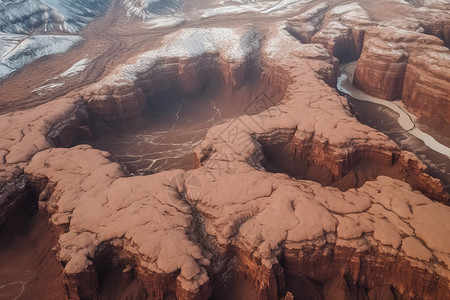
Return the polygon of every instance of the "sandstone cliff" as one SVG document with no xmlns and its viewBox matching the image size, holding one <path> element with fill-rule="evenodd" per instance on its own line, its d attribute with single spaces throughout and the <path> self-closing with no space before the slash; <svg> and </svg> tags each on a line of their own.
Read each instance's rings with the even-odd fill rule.
<svg viewBox="0 0 450 300">
<path fill-rule="evenodd" d="M 439 118 L 448 123 L 450 113 L 449 102 L 450 86 L 449 82 L 450 74 L 449 70 L 450 50 L 443 46 L 443 41 L 435 37 L 415 32 L 388 27 L 371 27 L 366 31 L 363 50 L 355 71 L 353 84 L 360 89 L 371 95 L 388 100 L 402 99 L 408 109 L 420 117 L 428 117 Z"/>
<path fill-rule="evenodd" d="M 358 57 L 361 51 L 365 28 L 373 23 L 370 16 L 359 4 L 355 3 L 337 6 L 327 11 L 329 4 L 324 2 L 314 6 L 308 10 L 295 17 L 288 20 L 287 25 L 288 30 L 303 43 L 316 43 L 321 44 L 328 50 L 329 54 L 338 58 L 343 61 L 352 60 Z"/>
<path fill-rule="evenodd" d="M 439 181 L 427 175 L 425 166 L 412 154 L 403 151 L 385 135 L 360 123 L 350 114 L 346 99 L 329 86 L 336 80 L 336 62 L 323 45 L 299 43 L 280 26 L 269 29 L 263 42 L 252 32 L 250 42 L 241 43 L 245 35 L 215 45 L 207 30 L 188 30 L 171 36 L 175 44 L 178 38 L 192 47 L 174 47 L 174 59 L 143 55 L 117 68 L 101 82 L 80 91 L 92 115 L 115 121 L 136 115 L 155 90 L 175 83 L 183 92 L 183 81 L 197 87 L 206 75 L 195 61 L 210 62 L 229 85 L 238 86 L 245 76 L 244 65 L 258 57 L 262 70 L 260 81 L 284 92 L 284 99 L 261 112 L 237 117 L 211 128 L 195 150 L 198 168 L 190 171 L 174 170 L 146 176 L 126 177 L 119 164 L 112 161 L 108 153 L 83 145 L 70 148 L 50 148 L 54 146 L 67 146 L 76 135 L 85 133 L 86 108 L 77 98 L 63 98 L 50 110 L 50 103 L 34 109 L 8 115 L 1 119 L 0 126 L 8 134 L 0 138 L 0 149 L 4 164 L 28 163 L 24 173 L 39 192 L 39 207 L 50 216 L 49 221 L 58 235 L 57 256 L 64 268 L 65 281 L 70 299 L 97 298 L 110 266 L 120 274 L 120 281 L 137 283 L 142 294 L 150 298 L 206 299 L 223 281 L 227 281 L 230 270 L 245 278 L 258 299 L 278 299 L 286 294 L 288 277 L 305 277 L 322 285 L 321 293 L 328 296 L 340 285 L 382 294 L 384 285 L 390 286 L 403 298 L 449 298 L 450 229 L 445 225 L 450 217 L 450 208 L 429 198 L 422 193 L 444 202 L 448 200 Z M 186 49 L 195 50 L 185 37 L 186 33 L 197 35 L 205 49 L 186 53 Z M 215 57 L 228 53 L 223 67 Z M 241 45 L 253 45 L 247 51 L 242 51 Z M 278 169 L 268 173 L 270 162 Z M 371 174 L 364 173 L 365 166 L 370 166 Z M 162 78 L 155 70 L 171 76 Z"/>
<path fill-rule="evenodd" d="M 377 27 L 367 29 L 364 41 L 364 46 L 354 76 L 353 82 L 355 86 L 369 94 L 385 99 L 390 100 L 398 99 L 402 97 L 403 82 L 406 68 L 410 54 L 415 50 L 420 52 L 433 50 L 442 46 L 443 42 L 435 37 L 409 31 L 388 27 Z"/>
<path fill-rule="evenodd" d="M 175 89 L 186 94 L 192 94 L 199 93 L 209 78 L 215 74 L 221 75 L 226 84 L 234 88 L 239 88 L 246 78 L 250 66 L 254 65 L 252 72 L 257 71 L 258 61 L 257 55 L 260 44 L 256 31 L 250 29 L 242 30 L 235 30 L 227 28 L 212 28 L 210 29 L 187 29 L 165 37 L 163 44 L 168 45 L 160 49 L 149 51 L 131 59 L 128 64 L 119 66 L 101 81 L 94 84 L 81 92 L 81 96 L 87 104 L 90 111 L 108 121 L 123 121 L 139 115 L 145 109 L 152 109 L 151 101 L 154 96 L 169 89 Z"/>
<path fill-rule="evenodd" d="M 405 72 L 402 94 L 402 100 L 406 107 L 419 117 L 440 118 L 450 125 L 450 51 L 446 47 L 442 47 L 428 51 L 414 51 L 409 57 Z"/>
</svg>

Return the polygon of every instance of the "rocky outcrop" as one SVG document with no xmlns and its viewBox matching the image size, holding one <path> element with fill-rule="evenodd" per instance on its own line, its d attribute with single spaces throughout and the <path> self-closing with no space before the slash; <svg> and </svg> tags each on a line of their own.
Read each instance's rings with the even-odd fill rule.
<svg viewBox="0 0 450 300">
<path fill-rule="evenodd" d="M 448 13 L 448 9 L 450 9 L 450 5 L 446 8 L 438 9 L 427 9 L 423 8 L 419 9 L 419 14 L 421 14 L 421 18 L 420 23 L 423 29 L 423 32 L 427 34 L 433 35 L 443 40 L 446 47 L 450 47 L 450 17 Z"/>
<path fill-rule="evenodd" d="M 28 181 L 26 177 L 18 167 L 14 166 L 2 166 L 0 169 L 0 229 L 8 218 L 12 219 L 26 213 L 29 207 L 33 207 L 34 205 Z"/>
<path fill-rule="evenodd" d="M 168 45 L 160 49 L 144 53 L 130 60 L 129 64 L 119 66 L 109 75 L 101 81 L 94 84 L 81 92 L 81 96 L 87 103 L 89 109 L 92 113 L 100 116 L 107 121 L 119 121 L 126 120 L 141 114 L 143 109 L 151 109 L 151 98 L 169 89 L 176 89 L 185 94 L 199 93 L 209 78 L 216 74 L 223 77 L 226 84 L 234 88 L 239 88 L 245 80 L 250 66 L 254 66 L 252 72 L 258 69 L 258 56 L 260 44 L 256 31 L 250 29 L 241 31 L 225 28 L 212 28 L 210 29 L 186 29 L 165 37 L 163 44 Z"/>
<path fill-rule="evenodd" d="M 416 115 L 420 117 L 439 118 L 450 124 L 450 49 L 443 47 L 427 51 L 415 51 L 410 55 L 404 75 L 404 80 L 402 92 L 402 100 L 406 107 Z"/>
<path fill-rule="evenodd" d="M 290 69 L 289 76 L 292 81 L 287 91 L 287 95 L 280 105 L 254 116 L 244 116 L 230 122 L 212 128 L 196 153 L 199 166 L 205 160 L 209 159 L 221 149 L 222 156 L 226 155 L 227 160 L 247 161 L 259 169 L 263 166 L 276 172 L 285 172 L 297 178 L 314 180 L 325 185 L 334 185 L 344 190 L 349 188 L 363 185 L 366 180 L 371 180 L 382 174 L 405 179 L 415 187 L 419 188 L 435 199 L 447 203 L 449 197 L 443 192 L 443 187 L 440 181 L 426 180 L 426 167 L 422 164 L 403 164 L 402 150 L 385 136 L 364 126 L 358 126 L 345 108 L 347 106 L 346 99 L 330 95 L 322 85 L 324 93 L 318 92 L 318 85 L 310 89 L 308 84 L 309 80 L 301 66 L 302 62 L 295 62 L 298 67 Z M 311 45 L 289 44 L 292 39 L 282 33 L 276 33 L 277 39 L 284 37 L 283 44 L 290 46 L 295 57 L 311 58 L 313 53 L 322 56 L 320 50 Z M 292 66 L 291 56 L 282 54 L 280 48 L 274 48 L 269 40 L 263 51 L 267 60 L 272 60 L 271 65 Z M 330 120 L 325 117 L 332 110 L 335 119 Z M 329 70 L 334 70 L 333 60 L 327 64 Z M 436 193 L 432 192 L 427 186 L 437 187 Z M 258 141 L 258 147 L 252 145 L 253 140 Z M 305 93 L 310 96 L 300 101 Z M 418 162 L 417 158 L 410 156 L 412 160 Z M 308 68 L 314 65 L 307 61 Z M 315 98 L 309 95 L 314 90 Z M 321 68 L 311 68 L 316 71 Z M 300 115 L 304 116 L 294 121 Z M 322 58 L 321 64 L 325 65 Z"/>
<path fill-rule="evenodd" d="M 118 164 L 109 162 L 107 153 L 95 150 L 87 146 L 80 146 L 73 149 L 51 149 L 47 152 L 41 152 L 35 156 L 35 163 L 26 168 L 32 182 L 49 197 L 41 197 L 40 206 L 51 215 L 51 222 L 60 234 L 58 258 L 64 263 L 68 289 L 70 298 L 96 298 L 98 291 L 98 275 L 95 270 L 99 268 L 91 263 L 101 252 L 100 244 L 105 243 L 123 250 L 123 257 L 129 253 L 136 263 L 135 267 L 143 287 L 151 298 L 159 298 L 168 293 L 176 294 L 179 299 L 196 299 L 192 293 L 201 295 L 207 280 L 205 268 L 210 262 L 199 247 L 189 239 L 188 234 L 191 229 L 192 218 L 190 206 L 178 198 L 177 186 L 168 187 L 167 183 L 180 171 L 174 171 L 160 174 L 161 178 L 153 181 L 155 185 L 150 184 L 146 177 L 125 178 Z M 122 202 L 126 194 L 131 203 Z M 69 169 L 76 170 L 77 175 L 68 173 Z M 94 227 L 106 229 L 99 233 Z M 75 194 L 79 196 L 77 201 L 73 201 Z M 123 228 L 122 233 L 116 232 L 119 228 Z M 49 187 L 53 192 L 48 194 Z M 103 219 L 102 225 L 97 223 Z M 149 202 L 149 196 L 154 198 Z M 38 166 L 43 164 L 47 167 Z"/>
<path fill-rule="evenodd" d="M 127 16 L 131 17 L 135 17 L 141 19 L 149 19 L 155 15 L 161 15 L 172 14 L 179 10 L 183 6 L 184 0 L 148 0 L 141 1 L 131 0 L 124 0 L 123 3 L 126 10 Z"/>
<path fill-rule="evenodd" d="M 402 30 L 389 27 L 371 27 L 366 33 L 363 51 L 357 65 L 354 76 L 353 84 L 360 89 L 371 95 L 388 100 L 402 99 L 408 109 L 420 117 L 437 118 L 449 123 L 450 109 L 450 88 L 449 81 L 450 51 L 443 44 L 442 40 L 435 37 L 415 32 Z"/>
<path fill-rule="evenodd" d="M 327 12 L 319 30 L 312 36 L 311 41 L 313 43 L 323 44 L 330 54 L 343 61 L 352 60 L 358 57 L 361 52 L 363 41 L 365 28 L 373 24 L 370 16 L 358 3 L 353 3 L 335 7 Z"/>
<path fill-rule="evenodd" d="M 0 121 L 0 130 L 5 133 L 0 137 L 0 163 L 5 164 L 15 164 L 29 161 L 34 154 L 42 150 L 55 146 L 67 146 L 71 144 L 78 134 L 89 134 L 85 127 L 88 123 L 85 105 L 74 98 L 59 98 L 58 101 L 42 105 L 36 108 L 3 115 Z"/>
<path fill-rule="evenodd" d="M 292 18 L 287 21 L 287 29 L 291 34 L 302 42 L 306 44 L 311 42 L 312 36 L 320 29 L 321 23 L 325 16 L 325 14 L 329 7 L 329 3 L 324 2 L 314 6 L 301 14 Z"/>
<path fill-rule="evenodd" d="M 392 100 L 402 98 L 403 83 L 405 72 L 410 55 L 415 49 L 419 52 L 430 51 L 441 48 L 443 42 L 435 37 L 414 32 L 388 27 L 370 27 L 366 32 L 363 49 L 355 71 L 353 84 L 360 89 L 369 94 L 383 99 Z"/>
<path fill-rule="evenodd" d="M 44 177 L 54 187 L 49 199 L 44 198 L 40 206 L 48 210 L 52 224 L 61 232 L 57 257 L 64 263 L 70 297 L 76 299 L 82 296 L 95 297 L 101 259 L 105 243 L 114 246 L 117 259 L 126 261 L 131 271 L 136 273 L 141 286 L 151 298 L 160 298 L 166 295 L 176 295 L 178 299 L 206 299 L 214 286 L 208 271 L 217 268 L 209 246 L 200 248 L 199 231 L 193 231 L 193 209 L 201 215 L 205 233 L 222 253 L 235 256 L 243 269 L 260 292 L 258 299 L 276 299 L 285 289 L 285 276 L 305 276 L 319 282 L 326 282 L 335 276 L 345 276 L 352 282 L 368 289 L 391 284 L 403 297 L 434 298 L 445 298 L 449 296 L 448 249 L 448 229 L 442 225 L 450 214 L 449 207 L 434 202 L 414 191 L 405 183 L 385 177 L 367 183 L 360 188 L 343 192 L 308 181 L 293 180 L 284 175 L 258 171 L 246 163 L 229 161 L 226 169 L 218 169 L 211 160 L 202 168 L 186 172 L 176 170 L 142 177 L 124 178 L 117 164 L 108 162 L 107 154 L 86 146 L 80 146 L 70 149 L 48 149 L 37 154 L 25 171 L 32 182 L 45 182 Z"/>
<path fill-rule="evenodd" d="M 322 292 L 327 299 L 344 299 L 345 295 L 351 299 L 360 299 L 355 292 L 358 286 L 366 288 L 360 290 L 359 294 L 365 295 L 365 289 L 369 290 L 369 297 L 381 292 L 380 288 L 388 286 L 386 295 L 392 297 L 386 299 L 397 299 L 391 291 L 396 291 L 399 298 L 419 298 L 444 299 L 448 296 L 447 281 L 436 277 L 429 273 L 425 272 L 420 268 L 396 255 L 381 252 L 375 248 L 370 251 L 360 251 L 346 247 L 325 245 L 321 247 L 307 246 L 300 250 L 286 250 L 285 255 L 285 273 L 297 276 L 304 276 L 318 282 L 325 282 Z M 313 267 L 318 263 L 327 266 L 327 271 Z M 379 294 L 372 299 L 385 299 Z M 339 280 L 337 286 L 333 287 L 336 283 L 336 276 Z M 417 286 L 426 287 L 417 290 Z"/>
<path fill-rule="evenodd" d="M 427 173 L 427 169 L 426 165 L 422 162 L 412 153 L 406 151 L 402 151 L 398 160 L 398 164 L 397 168 L 400 168 L 400 173 L 404 176 L 402 176 L 410 185 L 419 190 L 426 195 L 432 199 L 436 199 L 445 204 L 450 205 L 450 199 L 449 194 L 445 192 L 444 187 L 441 181 L 431 176 Z"/>
<path fill-rule="evenodd" d="M 265 41 L 252 34 L 263 70 L 261 76 L 263 82 L 285 90 L 283 101 L 264 110 L 228 120 L 211 128 L 195 150 L 198 168 L 190 171 L 173 170 L 146 176 L 126 177 L 119 164 L 112 162 L 108 153 L 83 145 L 70 148 L 50 148 L 49 135 L 55 144 L 66 144 L 61 134 L 76 135 L 81 124 L 76 116 L 84 116 L 83 108 L 74 100 L 63 99 L 50 109 L 46 105 L 1 119 L 8 126 L 19 119 L 31 125 L 26 132 L 22 122 L 0 141 L 9 152 L 3 152 L 6 163 L 25 162 L 34 155 L 24 172 L 40 193 L 38 206 L 49 215 L 49 221 L 59 236 L 57 258 L 63 264 L 69 298 L 98 298 L 107 268 L 115 268 L 124 282 L 137 281 L 140 293 L 150 298 L 207 299 L 220 282 L 228 280 L 226 271 L 229 267 L 252 283 L 258 299 L 278 299 L 286 294 L 286 276 L 306 277 L 324 284 L 324 293 L 331 293 L 336 283 L 333 278 L 346 278 L 349 284 L 376 291 L 381 285 L 393 286 L 402 297 L 433 298 L 449 298 L 450 230 L 445 224 L 450 217 L 450 207 L 431 200 L 405 182 L 380 175 L 376 167 L 370 182 L 365 180 L 341 190 L 320 184 L 322 177 L 334 183 L 357 171 L 360 163 L 382 168 L 394 167 L 396 162 L 404 168 L 399 172 L 403 180 L 423 178 L 424 193 L 434 178 L 424 176 L 424 168 L 412 154 L 405 153 L 385 135 L 360 123 L 350 114 L 346 100 L 328 84 L 336 79 L 336 62 L 322 45 L 302 45 L 280 27 L 269 29 Z M 105 106 L 105 118 L 110 120 L 134 114 L 133 107 L 139 107 L 138 93 L 147 97 L 150 84 L 155 79 L 159 88 L 169 84 L 161 77 L 153 77 L 153 67 L 172 74 L 185 57 L 203 59 L 216 51 L 214 40 L 202 30 L 188 30 L 171 36 L 184 42 L 183 47 L 165 48 L 175 52 L 173 60 L 161 65 L 145 55 L 117 69 L 98 84 L 81 91 L 91 111 L 101 115 Z M 240 68 L 254 52 L 246 52 L 235 45 L 249 45 L 240 35 L 236 41 L 227 35 L 227 48 L 226 65 L 220 69 L 228 85 L 239 86 Z M 318 181 L 295 179 L 285 174 L 266 172 L 266 161 L 279 155 L 295 171 Z M 206 41 L 199 57 L 185 52 L 191 45 L 184 36 L 196 35 L 196 41 Z M 197 83 L 192 60 L 188 71 L 177 73 Z M 112 97 L 95 91 L 96 87 L 114 92 Z M 43 144 L 32 148 L 30 138 Z M 125 95 L 119 87 L 127 87 Z M 73 126 L 67 123 L 74 116 Z M 133 109 L 121 109 L 122 104 Z"/>
</svg>

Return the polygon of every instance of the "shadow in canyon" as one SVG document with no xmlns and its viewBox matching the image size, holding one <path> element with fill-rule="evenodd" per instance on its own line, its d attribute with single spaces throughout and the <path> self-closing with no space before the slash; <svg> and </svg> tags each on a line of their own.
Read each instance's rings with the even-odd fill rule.
<svg viewBox="0 0 450 300">
<path fill-rule="evenodd" d="M 21 200 L 21 204 L 11 211 L 5 222 L 0 228 L 0 299 L 65 299 L 67 294 L 64 284 L 64 280 L 62 266 L 57 260 L 54 254 L 53 248 L 57 243 L 58 239 L 56 234 L 54 234 L 48 224 L 48 217 L 38 212 L 37 196 L 28 185 L 28 190 Z"/>
<path fill-rule="evenodd" d="M 348 99 L 354 113 L 360 122 L 384 133 L 402 147 L 402 149 L 415 153 L 424 163 L 428 168 L 428 174 L 441 180 L 445 188 L 445 192 L 450 193 L 450 159 L 446 156 L 435 151 L 427 147 L 423 142 L 406 131 L 397 122 L 398 114 L 383 106 L 349 97 Z"/>
<path fill-rule="evenodd" d="M 283 98 L 283 93 L 274 90 L 260 80 L 260 71 L 248 72 L 244 83 L 238 87 L 232 87 L 226 84 L 220 72 L 213 72 L 204 83 L 199 90 L 192 93 L 184 93 L 174 86 L 173 89 L 165 90 L 154 95 L 147 97 L 147 106 L 139 117 L 119 123 L 108 123 L 96 117 L 91 117 L 92 138 L 78 138 L 74 144 L 89 144 L 96 148 L 110 152 L 114 160 L 122 164 L 130 176 L 151 174 L 166 170 L 179 168 L 185 170 L 194 168 L 194 156 L 193 151 L 196 146 L 204 137 L 208 129 L 229 119 L 245 114 L 256 114 L 278 103 Z M 271 98 L 268 103 L 264 98 Z"/>
</svg>

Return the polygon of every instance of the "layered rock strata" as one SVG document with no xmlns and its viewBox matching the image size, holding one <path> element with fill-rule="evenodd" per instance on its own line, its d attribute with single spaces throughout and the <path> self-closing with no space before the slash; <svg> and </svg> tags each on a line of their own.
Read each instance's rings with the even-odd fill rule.
<svg viewBox="0 0 450 300">
<path fill-rule="evenodd" d="M 363 50 L 355 71 L 353 84 L 360 89 L 371 95 L 388 100 L 401 99 L 408 109 L 419 117 L 431 118 L 435 120 L 441 120 L 445 123 L 450 122 L 450 50 L 443 45 L 443 41 L 438 38 L 429 35 L 387 27 L 371 27 L 366 33 Z"/>
<path fill-rule="evenodd" d="M 27 210 L 24 208 L 34 205 L 32 197 L 30 197 L 30 191 L 27 177 L 23 173 L 21 169 L 15 166 L 1 166 L 0 169 L 0 229 L 5 222 L 6 222 L 8 218 L 13 218 Z"/>
<path fill-rule="evenodd" d="M 124 262 L 124 278 L 136 277 L 144 294 L 151 298 L 176 297 L 180 299 L 206 299 L 221 280 L 220 274 L 236 259 L 239 263 L 238 272 L 247 276 L 258 292 L 258 299 L 277 299 L 286 292 L 286 276 L 306 277 L 324 283 L 339 275 L 367 289 L 390 285 L 403 297 L 436 298 L 449 298 L 450 230 L 445 224 L 450 216 L 449 208 L 426 197 L 401 181 L 385 177 L 364 183 L 360 188 L 343 191 L 306 180 L 296 180 L 284 174 L 275 174 L 264 171 L 265 151 L 271 147 L 290 150 L 286 159 L 294 163 L 300 158 L 307 161 L 307 166 L 315 165 L 327 170 L 337 178 L 362 159 L 383 166 L 392 166 L 395 156 L 417 178 L 425 175 L 414 155 L 403 152 L 384 135 L 357 122 L 348 111 L 346 101 L 321 79 L 335 69 L 334 60 L 322 61 L 327 51 L 321 46 L 300 44 L 282 30 L 269 31 L 261 52 L 262 64 L 276 66 L 273 70 L 263 72 L 266 82 L 281 74 L 290 80 L 285 97 L 280 104 L 258 114 L 239 117 L 212 128 L 196 150 L 199 168 L 191 171 L 174 170 L 147 176 L 125 178 L 119 165 L 110 161 L 107 153 L 84 146 L 48 149 L 37 153 L 24 171 L 40 192 L 40 207 L 51 215 L 50 221 L 60 235 L 58 257 L 65 267 L 66 283 L 71 298 L 97 297 L 102 257 L 111 256 Z M 75 102 L 66 111 L 74 111 Z"/>
<path fill-rule="evenodd" d="M 431 51 L 415 51 L 409 57 L 405 72 L 402 93 L 402 100 L 406 107 L 416 115 L 421 117 L 434 118 L 440 118 L 450 125 L 450 52 L 445 46 Z"/>
<path fill-rule="evenodd" d="M 251 66 L 257 63 L 258 57 L 254 55 L 259 53 L 260 41 L 255 30 L 249 29 L 236 30 L 224 28 L 196 29 L 187 29 L 165 37 L 162 43 L 167 46 L 141 54 L 137 57 L 131 59 L 129 64 L 118 66 L 112 73 L 102 80 L 85 89 L 81 94 L 91 112 L 102 117 L 105 121 L 123 121 L 139 115 L 146 106 L 149 98 L 148 108 L 151 109 L 151 98 L 158 93 L 171 89 L 178 89 L 181 93 L 194 94 L 200 92 L 207 80 L 214 74 L 220 74 L 227 85 L 237 88 L 242 85 Z M 257 71 L 257 67 L 253 67 L 252 72 Z"/>
<path fill-rule="evenodd" d="M 403 30 L 391 27 L 376 26 L 367 29 L 364 41 L 364 47 L 356 68 L 353 82 L 355 86 L 369 94 L 378 97 L 389 100 L 400 99 L 402 96 L 404 77 L 409 57 L 414 50 L 420 53 L 429 53 L 440 52 L 445 55 L 446 48 L 442 47 L 443 43 L 441 40 L 435 37 L 415 32 Z M 428 73 L 435 78 L 442 76 L 438 71 Z M 438 64 L 432 68 L 443 70 L 440 73 L 446 73 Z"/>
<path fill-rule="evenodd" d="M 4 133 L 0 138 L 0 161 L 2 165 L 22 164 L 28 162 L 34 154 L 45 149 L 56 146 L 69 146 L 79 134 L 88 134 L 88 129 L 84 126 L 88 125 L 88 117 L 85 105 L 76 97 L 68 97 L 66 98 L 61 98 L 58 102 L 45 104 L 33 109 L 2 115 L 0 119 L 0 130 Z"/>
<path fill-rule="evenodd" d="M 370 16 L 357 4 L 339 6 L 325 14 L 327 4 L 319 4 L 292 23 L 302 38 L 319 44 L 301 45 L 280 28 L 269 30 L 265 40 L 253 29 L 187 29 L 170 35 L 162 42 L 169 45 L 143 54 L 118 67 L 98 83 L 81 90 L 80 97 L 70 95 L 34 109 L 5 115 L 0 120 L 0 160 L 2 172 L 0 179 L 0 219 L 29 194 L 25 181 L 30 182 L 39 192 L 38 204 L 41 210 L 49 215 L 49 221 L 60 239 L 55 251 L 64 268 L 65 282 L 70 299 L 99 298 L 108 268 L 117 268 L 123 283 L 139 282 L 139 295 L 150 298 L 207 299 L 215 288 L 228 280 L 229 269 L 249 282 L 257 299 L 293 299 L 287 284 L 292 277 L 315 281 L 323 295 L 332 295 L 337 286 L 370 291 L 371 295 L 382 295 L 387 290 L 395 290 L 399 298 L 450 299 L 449 207 L 429 199 L 423 193 L 434 199 L 449 201 L 440 182 L 426 174 L 426 168 L 413 154 L 403 151 L 383 134 L 360 124 L 350 114 L 346 101 L 331 88 L 336 82 L 337 62 L 329 53 L 345 60 L 359 55 L 364 28 L 372 22 Z M 148 176 L 126 177 L 119 164 L 113 162 L 109 154 L 85 145 L 72 148 L 52 148 L 70 146 L 76 136 L 89 134 L 87 111 L 108 121 L 122 121 L 138 115 L 143 108 L 151 109 L 151 99 L 158 93 L 174 86 L 184 93 L 196 93 L 213 73 L 220 73 L 228 85 L 237 88 L 245 81 L 249 66 L 261 68 L 260 81 L 286 97 L 279 103 L 268 96 L 269 109 L 233 119 L 212 128 L 195 151 L 198 169 L 188 171 L 174 170 Z M 441 70 L 432 68 L 416 94 L 431 94 L 427 87 L 438 89 L 440 81 L 435 84 L 431 78 Z M 415 90 L 421 64 L 416 63 L 409 74 L 411 89 Z M 267 172 L 271 163 L 298 178 Z M 141 12 L 149 2 L 130 2 L 132 11 L 139 6 Z M 439 32 L 440 25 L 426 30 Z M 342 190 L 323 185 L 338 185 Z M 378 175 L 385 174 L 402 180 Z"/>
<path fill-rule="evenodd" d="M 278 299 L 279 293 L 284 293 L 284 276 L 305 276 L 322 283 L 336 276 L 345 275 L 361 286 L 371 289 L 377 286 L 391 285 L 403 296 L 423 298 L 444 298 L 449 296 L 448 266 L 448 228 L 442 226 L 450 213 L 449 208 L 431 201 L 402 182 L 385 177 L 366 183 L 361 189 L 344 192 L 307 181 L 293 180 L 284 175 L 257 171 L 245 162 L 229 162 L 227 170 L 203 168 L 187 172 L 173 171 L 136 178 L 123 178 L 118 165 L 107 160 L 107 154 L 84 146 L 68 149 L 50 149 L 37 154 L 26 170 L 33 182 L 47 184 L 40 186 L 47 197 L 41 197 L 41 206 L 50 211 L 52 224 L 62 232 L 58 257 L 64 262 L 70 297 L 95 297 L 97 276 L 95 264 L 105 244 L 119 248 L 117 256 L 128 259 L 129 272 L 135 272 L 142 287 L 150 298 L 161 298 L 172 295 L 180 299 L 206 299 L 214 285 L 209 279 L 218 265 L 212 265 L 212 256 L 234 253 L 260 292 L 259 299 Z M 208 248 L 193 236 L 194 220 L 192 216 L 194 209 L 201 214 L 206 233 L 222 251 L 210 254 Z M 75 174 L 67 175 L 69 170 L 77 170 Z M 222 259 L 226 261 L 232 259 L 225 255 Z"/>
<path fill-rule="evenodd" d="M 295 17 L 290 19 L 287 23 L 290 32 L 304 43 L 315 43 L 322 44 L 328 50 L 329 54 L 343 60 L 351 60 L 357 58 L 361 52 L 365 28 L 373 23 L 369 14 L 357 3 L 353 3 L 334 7 L 327 11 L 329 4 L 324 2 L 314 6 L 310 9 Z"/>
</svg>

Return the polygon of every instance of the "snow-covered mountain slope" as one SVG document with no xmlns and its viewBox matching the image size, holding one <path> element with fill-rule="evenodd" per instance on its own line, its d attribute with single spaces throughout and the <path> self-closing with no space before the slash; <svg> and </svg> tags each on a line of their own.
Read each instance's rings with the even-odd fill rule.
<svg viewBox="0 0 450 300">
<path fill-rule="evenodd" d="M 56 54 L 65 52 L 69 49 L 76 43 L 81 40 L 81 36 L 71 35 L 35 35 L 28 37 L 24 35 L 4 34 L 0 34 L 0 80 L 8 77 L 17 70 L 21 68 L 25 65 L 35 60 L 48 55 Z"/>
<path fill-rule="evenodd" d="M 67 1 L 57 0 L 0 0 L 0 31 L 7 33 L 15 33 L 24 34 L 36 31 L 57 31 L 71 33 L 77 32 L 96 17 L 102 14 L 109 5 L 109 1 L 87 0 L 71 0 Z"/>
<path fill-rule="evenodd" d="M 124 0 L 124 6 L 127 11 L 127 16 L 142 19 L 146 19 L 156 15 L 165 15 L 174 13 L 183 7 L 184 0 Z"/>
<path fill-rule="evenodd" d="M 25 65 L 41 57 L 64 52 L 77 42 L 81 40 L 80 36 L 74 35 L 90 22 L 104 13 L 110 4 L 110 0 L 0 0 L 0 80 L 3 80 Z M 55 32 L 67 34 L 65 35 L 42 35 L 55 33 Z"/>
</svg>

